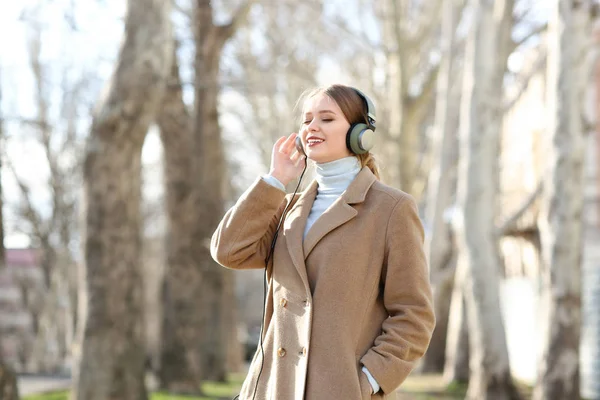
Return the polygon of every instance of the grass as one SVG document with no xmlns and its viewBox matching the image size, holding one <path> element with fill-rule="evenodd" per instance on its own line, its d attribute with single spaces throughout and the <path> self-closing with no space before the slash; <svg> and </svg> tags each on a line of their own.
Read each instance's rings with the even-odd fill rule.
<svg viewBox="0 0 600 400">
<path fill-rule="evenodd" d="M 448 387 L 444 383 L 441 374 L 428 374 L 420 375 L 416 374 L 409 377 L 405 383 L 401 387 L 399 391 L 398 400 L 450 400 L 465 399 L 467 388 L 467 384 L 451 383 Z M 516 381 L 515 383 L 523 399 L 531 399 L 532 393 L 532 388 L 524 383 Z"/>
<path fill-rule="evenodd" d="M 56 392 L 53 392 L 44 394 L 27 396 L 23 397 L 24 400 L 68 400 L 68 396 L 69 392 L 67 391 L 60 391 Z"/>
<path fill-rule="evenodd" d="M 449 387 L 444 385 L 441 375 L 437 374 L 416 375 L 411 376 L 402 386 L 398 398 L 400 400 L 451 400 L 464 399 L 467 388 L 466 384 L 451 384 Z M 205 382 L 201 387 L 206 396 L 188 396 L 174 395 L 162 392 L 155 392 L 151 394 L 150 400 L 230 400 L 237 394 L 245 377 L 240 374 L 235 374 L 230 377 L 229 381 L 224 383 L 212 382 Z M 68 391 L 61 391 L 59 392 L 53 392 L 41 395 L 27 396 L 22 400 L 68 400 Z M 531 388 L 524 384 L 517 382 L 517 385 L 525 400 L 531 398 Z"/>
<path fill-rule="evenodd" d="M 155 392 L 150 395 L 150 400 L 227 400 L 231 399 L 237 394 L 245 376 L 233 374 L 227 382 L 223 383 L 215 382 L 206 382 L 202 385 L 202 389 L 205 396 L 191 396 L 177 395 L 161 392 Z M 57 391 L 43 394 L 28 396 L 23 397 L 23 400 L 69 400 L 69 391 Z"/>
</svg>

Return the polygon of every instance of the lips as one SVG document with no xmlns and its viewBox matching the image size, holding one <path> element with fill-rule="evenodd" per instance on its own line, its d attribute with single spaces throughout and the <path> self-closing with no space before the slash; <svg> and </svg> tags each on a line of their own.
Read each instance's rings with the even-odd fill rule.
<svg viewBox="0 0 600 400">
<path fill-rule="evenodd" d="M 324 142 L 324 140 L 320 138 L 314 137 L 308 137 L 307 139 L 307 143 L 308 147 L 314 147 Z"/>
</svg>

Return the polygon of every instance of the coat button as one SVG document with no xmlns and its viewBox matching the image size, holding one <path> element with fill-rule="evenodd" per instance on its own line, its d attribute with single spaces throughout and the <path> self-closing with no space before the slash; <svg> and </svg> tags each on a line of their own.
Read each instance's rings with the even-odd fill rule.
<svg viewBox="0 0 600 400">
<path fill-rule="evenodd" d="M 281 307 L 285 308 L 287 305 L 287 300 L 285 298 L 281 298 L 280 303 Z"/>
<path fill-rule="evenodd" d="M 279 357 L 284 357 L 286 355 L 286 351 L 285 349 L 280 347 L 278 350 L 278 353 Z"/>
<path fill-rule="evenodd" d="M 300 353 L 300 355 L 305 356 L 307 355 L 307 351 L 306 347 L 303 347 Z"/>
</svg>

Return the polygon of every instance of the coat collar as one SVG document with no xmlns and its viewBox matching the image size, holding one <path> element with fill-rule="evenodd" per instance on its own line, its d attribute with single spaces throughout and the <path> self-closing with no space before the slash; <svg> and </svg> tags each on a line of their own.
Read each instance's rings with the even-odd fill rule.
<svg viewBox="0 0 600 400">
<path fill-rule="evenodd" d="M 306 270 L 305 260 L 320 240 L 330 232 L 336 228 L 352 219 L 357 215 L 357 210 L 350 205 L 363 202 L 372 184 L 376 181 L 376 177 L 369 168 L 365 166 L 360 171 L 348 187 L 320 217 L 312 225 L 304 239 L 302 238 L 307 219 L 317 194 L 318 185 L 316 180 L 312 181 L 306 189 L 300 195 L 298 199 L 286 216 L 283 228 L 289 253 L 293 262 L 301 277 L 309 294 L 310 292 Z"/>
</svg>

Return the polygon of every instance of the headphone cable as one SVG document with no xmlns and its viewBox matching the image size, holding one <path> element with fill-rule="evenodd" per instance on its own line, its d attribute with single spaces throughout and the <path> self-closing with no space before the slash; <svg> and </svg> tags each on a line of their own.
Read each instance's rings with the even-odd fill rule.
<svg viewBox="0 0 600 400">
<path fill-rule="evenodd" d="M 262 315 L 259 341 L 261 353 L 261 365 L 256 382 L 252 399 L 253 400 L 255 399 L 258 383 L 263 369 L 264 363 L 263 332 L 266 306 L 267 280 L 266 274 L 269 262 L 272 256 L 280 228 L 289 207 L 297 192 L 307 167 L 307 158 L 304 156 L 305 165 L 295 190 L 289 202 L 285 208 L 280 219 L 273 238 L 268 255 L 265 261 L 264 277 L 263 282 L 263 311 Z M 238 394 L 232 400 L 238 400 L 240 395 Z"/>
</svg>

